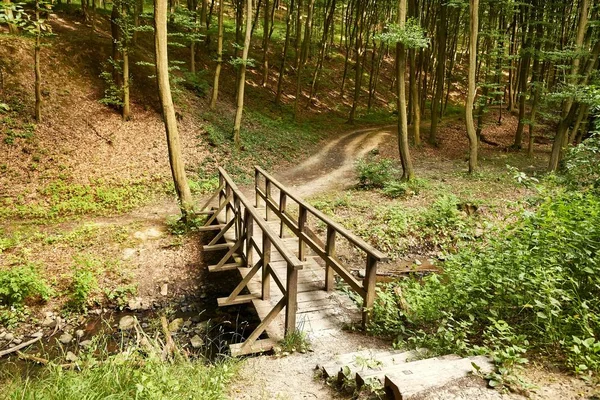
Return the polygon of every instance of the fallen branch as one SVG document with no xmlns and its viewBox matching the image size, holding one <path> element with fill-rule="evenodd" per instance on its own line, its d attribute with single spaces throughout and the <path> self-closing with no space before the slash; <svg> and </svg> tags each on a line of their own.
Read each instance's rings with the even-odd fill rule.
<svg viewBox="0 0 600 400">
<path fill-rule="evenodd" d="M 12 353 L 16 352 L 38 341 L 42 339 L 42 336 L 40 336 L 26 342 L 24 342 L 12 348 L 10 348 L 6 350 L 0 351 L 0 358 Z"/>
</svg>

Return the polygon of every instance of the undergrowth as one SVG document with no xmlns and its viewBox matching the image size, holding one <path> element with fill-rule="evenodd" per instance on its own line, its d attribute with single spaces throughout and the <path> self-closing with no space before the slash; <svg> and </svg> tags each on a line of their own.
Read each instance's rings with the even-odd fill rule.
<svg viewBox="0 0 600 400">
<path fill-rule="evenodd" d="M 505 230 L 489 236 L 488 243 L 463 247 L 444 262 L 442 275 L 431 275 L 420 281 L 409 279 L 381 286 L 378 290 L 379 296 L 374 308 L 374 321 L 370 328 L 372 333 L 396 336 L 398 340 L 416 347 L 423 346 L 441 353 L 491 353 L 500 364 L 513 366 L 525 362 L 524 354 L 529 351 L 555 356 L 560 353 L 558 361 L 580 374 L 590 375 L 600 372 L 600 345 L 597 338 L 600 326 L 600 199 L 596 193 L 560 191 L 545 194 L 535 212 L 523 211 L 520 219 Z"/>
</svg>

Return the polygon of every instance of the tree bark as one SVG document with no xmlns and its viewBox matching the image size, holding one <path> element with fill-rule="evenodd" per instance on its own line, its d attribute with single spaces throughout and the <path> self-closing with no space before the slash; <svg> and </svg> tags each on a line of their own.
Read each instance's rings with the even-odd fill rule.
<svg viewBox="0 0 600 400">
<path fill-rule="evenodd" d="M 398 76 L 397 75 L 398 114 L 399 150 L 403 172 L 403 179 L 410 180 L 414 178 L 414 171 L 409 149 L 408 140 L 408 129 L 406 103 L 406 85 L 405 81 L 406 63 L 406 49 L 403 43 L 398 42 L 396 45 L 397 70 Z M 405 28 L 407 9 L 407 0 L 399 0 L 398 23 L 400 29 Z"/>
<path fill-rule="evenodd" d="M 212 95 L 210 105 L 210 109 L 213 110 L 216 108 L 216 103 L 218 98 L 219 90 L 219 86 L 220 74 L 222 66 L 223 60 L 223 40 L 224 32 L 223 25 L 224 11 L 223 0 L 219 0 L 218 19 L 218 29 L 217 52 L 217 64 L 215 72 Z"/>
<path fill-rule="evenodd" d="M 270 9 L 269 0 L 266 0 L 264 11 L 264 21 L 263 44 L 263 81 L 262 83 L 263 87 L 266 87 L 268 83 L 269 61 L 268 62 L 269 40 L 269 34 L 270 30 L 269 26 L 270 20 Z"/>
<path fill-rule="evenodd" d="M 37 123 L 42 123 L 42 116 L 41 109 L 42 105 L 41 82 L 40 56 L 41 44 L 41 27 L 38 25 L 37 27 L 34 54 L 35 85 L 35 118 Z M 36 0 L 35 5 L 35 15 L 36 21 L 39 25 L 40 16 L 40 12 L 39 1 Z"/>
<path fill-rule="evenodd" d="M 291 0 L 287 13 L 286 22 L 286 33 L 281 63 L 279 73 L 275 102 L 276 105 L 279 105 L 281 101 L 281 97 L 283 89 L 283 82 L 285 70 L 285 65 L 288 51 L 289 47 L 291 28 L 292 17 L 294 8 L 294 0 Z"/>
<path fill-rule="evenodd" d="M 438 22 L 438 33 L 436 36 L 438 48 L 437 50 L 436 79 L 434 96 L 431 107 L 431 126 L 429 134 L 429 142 L 433 145 L 437 145 L 437 128 L 440 117 L 440 109 L 442 100 L 445 77 L 446 44 L 447 34 L 447 23 L 446 19 L 448 5 L 444 4 L 441 4 L 440 15 Z"/>
<path fill-rule="evenodd" d="M 246 72 L 246 63 L 247 61 L 251 38 L 252 14 L 252 0 L 247 0 L 246 32 L 245 35 L 244 48 L 242 54 L 242 63 L 240 67 L 240 72 L 238 85 L 237 104 L 236 114 L 235 118 L 233 131 L 234 139 L 234 145 L 238 150 L 241 146 L 241 139 L 240 134 L 244 103 L 245 80 Z"/>
<path fill-rule="evenodd" d="M 165 126 L 169 158 L 173 180 L 178 197 L 183 220 L 187 221 L 193 212 L 193 203 L 190 189 L 187 182 L 184 163 L 182 157 L 176 117 L 170 88 L 167 45 L 167 0 L 154 0 L 155 48 L 155 60 L 158 91 Z"/>
<path fill-rule="evenodd" d="M 470 31 L 469 54 L 468 79 L 468 90 L 465 110 L 467 135 L 469 140 L 469 173 L 473 173 L 477 171 L 477 162 L 478 142 L 473 119 L 473 109 L 476 91 L 476 72 L 477 52 L 478 22 L 479 0 L 470 0 Z"/>
</svg>

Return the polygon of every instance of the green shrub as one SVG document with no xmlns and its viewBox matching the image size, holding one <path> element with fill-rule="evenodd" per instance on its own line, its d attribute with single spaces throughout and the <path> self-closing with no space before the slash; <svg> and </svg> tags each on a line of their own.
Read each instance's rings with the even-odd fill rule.
<svg viewBox="0 0 600 400">
<path fill-rule="evenodd" d="M 31 265 L 27 265 L 0 271 L 0 303 L 9 306 L 22 304 L 28 299 L 37 297 L 45 301 L 52 295 L 52 290 L 40 276 L 36 269 Z"/>
<path fill-rule="evenodd" d="M 98 288 L 98 283 L 93 270 L 94 262 L 89 260 L 79 260 L 77 265 L 73 267 L 72 280 L 69 289 L 69 300 L 66 307 L 75 311 L 84 311 L 95 301 L 94 297 L 94 293 Z"/>
<path fill-rule="evenodd" d="M 489 353 L 496 354 L 513 346 L 555 354 L 561 352 L 567 364 L 577 372 L 600 373 L 600 353 L 595 343 L 600 329 L 600 198 L 593 193 L 571 193 L 560 193 L 543 200 L 536 212 L 524 212 L 520 219 L 503 232 L 492 235 L 486 244 L 466 246 L 446 261 L 441 275 L 430 275 L 421 282 L 409 280 L 381 287 L 386 296 L 380 296 L 374 308 L 375 321 L 371 328 L 374 332 L 395 335 L 402 341 L 412 336 L 412 345 L 428 345 L 439 351 L 475 352 L 475 345 L 485 347 Z M 439 209 L 424 219 L 430 224 L 443 227 L 458 224 L 454 199 L 440 200 Z M 509 324 L 511 340 L 502 339 L 507 344 L 502 348 L 490 348 L 489 343 L 500 340 L 499 330 L 489 331 L 493 324 Z M 514 349 L 505 356 L 517 357 L 519 352 Z M 490 331 L 487 339 L 481 334 Z"/>
<path fill-rule="evenodd" d="M 386 159 L 360 159 L 356 165 L 356 170 L 358 177 L 360 186 L 364 188 L 383 188 L 387 182 L 392 181 L 398 173 L 397 169 L 395 168 L 392 160 Z"/>
<path fill-rule="evenodd" d="M 600 132 L 596 132 L 589 138 L 585 140 L 579 145 L 570 149 L 562 163 L 563 167 L 560 172 L 560 176 L 565 184 L 572 189 L 590 188 L 597 191 L 600 190 Z"/>
</svg>

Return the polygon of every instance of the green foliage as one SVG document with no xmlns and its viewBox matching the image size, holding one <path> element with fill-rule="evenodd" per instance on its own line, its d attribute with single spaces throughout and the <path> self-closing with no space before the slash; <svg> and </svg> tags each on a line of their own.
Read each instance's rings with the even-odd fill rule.
<svg viewBox="0 0 600 400">
<path fill-rule="evenodd" d="M 100 263 L 97 260 L 84 258 L 80 258 L 73 268 L 72 279 L 69 289 L 69 300 L 67 304 L 68 308 L 75 311 L 86 311 L 88 307 L 95 301 L 94 294 L 98 287 L 98 282 L 95 275 L 96 269 L 98 269 Z"/>
<path fill-rule="evenodd" d="M 577 146 L 570 149 L 562 163 L 563 167 L 560 172 L 561 183 L 566 185 L 573 190 L 578 189 L 591 189 L 596 191 L 600 190 L 600 132 L 596 132 L 590 137 Z"/>
<path fill-rule="evenodd" d="M 186 220 L 181 219 L 179 216 L 175 216 L 168 218 L 167 223 L 168 229 L 171 234 L 179 236 L 195 232 L 197 232 L 199 227 L 203 227 L 206 220 L 206 216 L 202 215 L 198 215 L 196 216 L 190 217 Z"/>
<path fill-rule="evenodd" d="M 382 188 L 398 174 L 398 170 L 395 168 L 392 160 L 383 158 L 379 159 L 371 158 L 357 160 L 356 169 L 359 181 L 359 185 L 364 188 Z"/>
<path fill-rule="evenodd" d="M 297 352 L 304 353 L 310 350 L 311 348 L 306 332 L 298 329 L 286 334 L 284 338 L 280 341 L 279 345 L 281 349 L 281 352 L 292 353 Z"/>
<path fill-rule="evenodd" d="M 122 75 L 122 70 L 121 63 L 115 60 L 113 60 L 111 56 L 106 62 L 102 63 L 102 71 L 99 77 L 105 82 L 104 96 L 98 101 L 102 104 L 118 108 L 123 107 L 123 87 L 115 82 L 113 76 L 113 70 Z"/>
<path fill-rule="evenodd" d="M 0 304 L 11 306 L 23 304 L 27 299 L 39 298 L 45 301 L 54 293 L 46 283 L 33 265 L 26 265 L 0 271 Z"/>
<path fill-rule="evenodd" d="M 184 74 L 183 86 L 187 89 L 193 92 L 198 96 L 203 98 L 209 91 L 209 84 L 207 78 L 207 72 L 208 71 L 204 70 L 196 73 L 189 72 Z"/>
<path fill-rule="evenodd" d="M 20 123 L 14 118 L 7 116 L 0 119 L 0 129 L 4 132 L 5 136 L 3 140 L 6 144 L 12 145 L 16 143 L 18 139 L 23 139 L 27 140 L 32 138 L 35 136 L 35 132 L 36 126 L 30 123 Z"/>
<path fill-rule="evenodd" d="M 125 183 L 114 183 L 108 184 L 100 181 L 87 185 L 70 183 L 64 180 L 55 180 L 39 190 L 40 197 L 33 201 L 28 201 L 23 198 L 7 198 L 0 202 L 0 218 L 39 218 L 45 220 L 73 215 L 96 214 L 104 215 L 117 212 L 124 212 L 141 205 L 148 201 L 154 188 L 147 181 L 142 180 Z"/>
<path fill-rule="evenodd" d="M 407 197 L 419 194 L 422 188 L 427 187 L 427 181 L 420 179 L 413 179 L 409 181 L 402 181 L 402 182 L 393 180 L 385 182 L 382 191 L 382 193 L 388 197 L 393 198 L 398 198 Z"/>
<path fill-rule="evenodd" d="M 127 400 L 131 399 L 148 400 L 183 399 L 226 400 L 227 385 L 235 373 L 235 365 L 232 359 L 224 359 L 210 365 L 200 360 L 195 361 L 181 358 L 172 362 L 164 362 L 157 349 L 161 342 L 145 335 L 144 339 L 151 344 L 143 348 L 132 347 L 116 355 L 108 355 L 102 349 L 106 345 L 91 350 L 86 354 L 80 354 L 77 368 L 65 370 L 59 365 L 53 363 L 37 372 L 34 379 L 23 377 L 19 374 L 9 375 L 5 371 L 0 372 L 0 377 L 3 381 L 3 388 L 0 399 L 11 399 L 78 400 L 84 397 L 88 399 L 104 399 Z"/>
<path fill-rule="evenodd" d="M 522 354 L 526 349 L 552 353 L 561 352 L 565 357 L 568 365 L 578 372 L 597 373 L 599 359 L 594 345 L 600 326 L 600 198 L 590 193 L 559 193 L 543 200 L 536 212 L 525 212 L 506 232 L 493 235 L 485 245 L 463 247 L 457 254 L 450 256 L 444 265 L 442 274 L 428 276 L 421 282 L 408 280 L 381 287 L 381 293 L 374 307 L 374 324 L 369 328 L 375 332 L 396 335 L 401 340 L 408 339 L 413 346 L 427 345 L 440 352 L 453 351 L 467 353 L 482 349 L 501 358 L 503 365 L 517 365 L 523 363 Z M 425 217 L 428 224 L 443 228 L 459 223 L 452 198 L 440 201 L 435 211 Z"/>
<path fill-rule="evenodd" d="M 118 309 L 121 310 L 125 308 L 128 304 L 130 297 L 137 293 L 137 284 L 128 284 L 126 285 L 121 285 L 115 288 L 105 291 L 106 297 L 110 302 L 115 304 Z"/>
<path fill-rule="evenodd" d="M 401 28 L 396 24 L 388 24 L 384 32 L 375 36 L 375 38 L 387 43 L 402 43 L 407 49 L 424 48 L 429 47 L 430 39 L 425 36 L 425 31 L 420 25 L 418 21 L 410 17 L 406 22 L 405 27 Z"/>
</svg>

